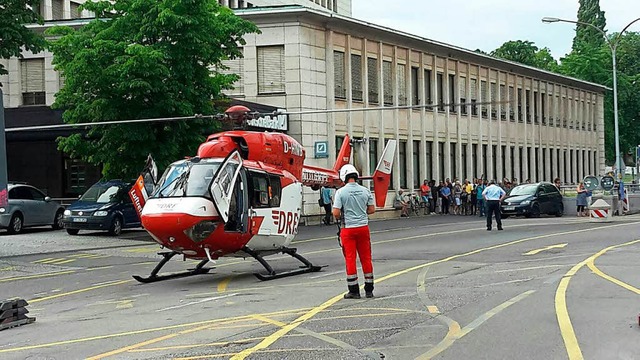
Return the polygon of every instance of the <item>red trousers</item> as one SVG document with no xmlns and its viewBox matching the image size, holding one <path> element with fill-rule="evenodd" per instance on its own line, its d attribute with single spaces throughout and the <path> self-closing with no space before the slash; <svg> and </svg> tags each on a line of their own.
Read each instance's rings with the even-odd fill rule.
<svg viewBox="0 0 640 360">
<path fill-rule="evenodd" d="M 346 264 L 346 268 L 347 278 L 350 285 L 357 285 L 357 275 L 356 254 L 359 258 L 365 278 L 365 283 L 373 283 L 373 269 L 371 253 L 370 232 L 368 226 L 353 228 L 342 228 L 340 235 L 341 241 Z"/>
</svg>

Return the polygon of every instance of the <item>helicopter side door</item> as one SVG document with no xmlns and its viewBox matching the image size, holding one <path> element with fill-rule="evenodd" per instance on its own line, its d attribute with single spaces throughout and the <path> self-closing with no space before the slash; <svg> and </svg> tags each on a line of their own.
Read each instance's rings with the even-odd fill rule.
<svg viewBox="0 0 640 360">
<path fill-rule="evenodd" d="M 237 204 L 232 204 L 232 199 L 238 176 L 242 167 L 242 159 L 238 151 L 236 150 L 229 154 L 219 168 L 211 183 L 209 188 L 211 197 L 218 213 L 226 224 L 229 220 L 231 210 L 231 206 Z"/>
</svg>

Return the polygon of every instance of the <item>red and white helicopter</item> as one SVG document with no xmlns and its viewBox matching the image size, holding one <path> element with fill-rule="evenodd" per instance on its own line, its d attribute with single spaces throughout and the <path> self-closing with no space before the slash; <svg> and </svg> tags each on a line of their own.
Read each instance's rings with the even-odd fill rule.
<svg viewBox="0 0 640 360">
<path fill-rule="evenodd" d="M 283 133 L 234 130 L 211 135 L 198 147 L 197 156 L 174 162 L 166 170 L 161 178 L 157 179 L 158 170 L 150 156 L 144 170 L 129 193 L 144 227 L 157 243 L 171 251 L 159 253 L 163 258 L 148 277 L 133 276 L 137 280 L 145 283 L 206 273 L 210 271 L 205 265 L 221 257 L 253 257 L 265 267 L 267 274 L 255 274 L 260 280 L 266 280 L 321 270 L 289 246 L 297 233 L 302 206 L 302 186 L 309 186 L 316 190 L 323 186 L 336 188 L 344 185 L 339 176 L 339 169 L 350 161 L 352 148 L 350 138 L 346 135 L 333 170 L 305 165 L 305 150 L 295 139 Z M 384 207 L 396 146 L 396 140 L 389 140 L 373 175 L 362 179 L 373 180 L 377 207 Z M 288 254 L 305 264 L 299 269 L 277 274 L 263 257 L 278 253 Z M 185 272 L 166 275 L 157 275 L 161 268 L 175 255 L 182 255 L 186 258 L 201 260 L 195 268 Z M 257 115 L 244 106 L 233 106 L 226 111 L 223 120 L 232 122 L 236 128 L 246 129 L 247 120 Z"/>
</svg>

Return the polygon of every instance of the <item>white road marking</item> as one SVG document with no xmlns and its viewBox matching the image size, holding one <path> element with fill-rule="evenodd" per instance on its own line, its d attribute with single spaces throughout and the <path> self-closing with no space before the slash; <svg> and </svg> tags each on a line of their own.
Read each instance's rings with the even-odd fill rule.
<svg viewBox="0 0 640 360">
<path fill-rule="evenodd" d="M 184 304 L 170 307 L 162 309 L 157 310 L 157 312 L 165 311 L 174 309 L 181 308 L 188 306 L 202 303 L 215 300 L 232 297 L 237 295 L 235 292 L 234 294 L 230 294 L 222 296 L 208 298 L 197 301 L 191 302 Z"/>
</svg>

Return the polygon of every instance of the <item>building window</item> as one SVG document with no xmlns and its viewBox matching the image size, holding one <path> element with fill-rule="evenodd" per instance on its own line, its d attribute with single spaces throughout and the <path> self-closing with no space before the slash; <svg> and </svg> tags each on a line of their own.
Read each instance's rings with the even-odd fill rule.
<svg viewBox="0 0 640 360">
<path fill-rule="evenodd" d="M 462 168 L 461 176 L 461 180 L 468 179 L 468 174 L 466 173 L 467 169 L 467 144 L 463 143 L 461 146 L 461 170 Z"/>
<path fill-rule="evenodd" d="M 473 177 L 475 178 L 479 178 L 478 169 L 478 164 L 477 160 L 478 152 L 478 145 L 476 144 L 472 144 L 471 151 L 472 149 L 472 155 L 471 153 L 472 159 L 472 167 Z"/>
<path fill-rule="evenodd" d="M 419 68 L 415 67 L 411 67 L 411 90 L 412 106 L 416 106 L 420 104 L 419 93 L 419 72 Z M 413 110 L 419 110 L 417 108 Z"/>
<path fill-rule="evenodd" d="M 394 187 L 394 168 L 396 167 L 392 167 L 390 175 L 391 180 L 389 184 L 389 189 L 393 189 Z M 385 148 L 390 139 L 386 139 L 384 140 L 385 144 Z M 406 166 L 405 164 L 405 168 L 406 170 Z M 399 144 L 402 145 L 402 143 Z"/>
<path fill-rule="evenodd" d="M 497 145 L 492 145 L 492 164 L 493 168 L 492 175 L 492 179 L 495 179 L 497 182 L 498 180 L 497 167 Z"/>
<path fill-rule="evenodd" d="M 536 91 L 533 92 L 534 96 L 534 100 L 533 103 L 534 109 L 533 114 L 534 112 L 534 122 L 535 124 L 539 123 L 539 119 L 538 102 L 539 104 L 538 97 L 538 92 Z"/>
<path fill-rule="evenodd" d="M 512 182 L 515 177 L 516 177 L 515 160 L 515 147 L 513 146 L 510 147 L 511 163 L 511 172 L 510 177 Z"/>
<path fill-rule="evenodd" d="M 85 163 L 78 159 L 71 159 L 67 158 L 65 161 L 66 184 L 65 189 L 65 193 L 70 194 L 82 194 L 86 189 L 85 180 L 87 176 L 87 168 Z"/>
<path fill-rule="evenodd" d="M 496 102 L 497 98 L 497 84 L 493 82 L 491 82 L 490 87 L 490 93 L 491 99 L 490 97 L 491 105 L 491 118 L 493 119 L 497 119 L 497 106 Z"/>
<path fill-rule="evenodd" d="M 506 120 L 506 113 L 507 99 L 506 86 L 502 84 L 501 84 L 499 90 L 500 88 L 500 105 L 499 103 L 500 108 L 501 120 Z"/>
<path fill-rule="evenodd" d="M 362 57 L 359 55 L 351 54 L 351 79 L 352 95 L 352 99 L 356 101 L 363 101 L 362 70 Z"/>
<path fill-rule="evenodd" d="M 415 141 L 414 139 L 413 144 L 413 150 L 412 148 L 413 156 L 413 177 L 414 189 L 419 189 L 421 184 L 420 177 L 421 168 L 420 167 L 420 141 Z"/>
<path fill-rule="evenodd" d="M 70 14 L 72 19 L 76 19 L 81 18 L 81 12 L 79 8 L 80 4 L 74 2 L 70 2 Z"/>
<path fill-rule="evenodd" d="M 456 143 L 450 143 L 450 162 L 452 178 L 452 181 L 457 178 L 457 158 L 456 147 Z"/>
<path fill-rule="evenodd" d="M 448 79 L 449 79 L 448 83 L 449 91 L 449 104 L 450 112 L 454 112 L 454 114 L 457 110 L 456 103 L 456 87 L 455 80 L 456 76 L 453 74 L 449 74 Z"/>
<path fill-rule="evenodd" d="M 334 81 L 335 99 L 346 99 L 345 73 L 345 56 L 344 52 L 334 51 Z"/>
<path fill-rule="evenodd" d="M 426 167 L 426 170 L 425 175 L 427 179 L 433 179 L 432 158 L 432 150 L 433 142 L 427 141 L 425 144 Z"/>
<path fill-rule="evenodd" d="M 285 87 L 284 44 L 279 46 L 257 47 L 258 67 L 258 93 L 262 94 L 285 93 Z"/>
<path fill-rule="evenodd" d="M 476 103 L 477 103 L 477 97 L 478 93 L 477 86 L 477 79 L 472 79 L 470 80 L 471 84 L 471 88 L 470 97 L 472 106 L 471 107 L 471 113 L 474 117 L 478 115 L 478 111 Z"/>
<path fill-rule="evenodd" d="M 438 147 L 439 147 L 438 151 L 439 169 L 439 173 L 440 179 L 442 182 L 445 178 L 445 155 L 444 151 L 445 147 L 445 143 L 443 142 L 438 142 Z"/>
<path fill-rule="evenodd" d="M 44 59 L 40 58 L 41 59 L 33 59 L 21 60 L 21 79 L 22 101 L 22 105 L 42 105 L 46 104 L 46 98 L 44 78 Z"/>
<path fill-rule="evenodd" d="M 502 175 L 500 176 L 506 177 L 506 150 L 507 152 L 506 146 L 501 146 L 501 154 L 502 162 L 501 160 L 502 168 Z"/>
<path fill-rule="evenodd" d="M 518 118 L 518 122 L 523 122 L 522 103 L 523 103 L 522 94 L 522 89 L 518 88 L 517 91 L 517 98 Z"/>
<path fill-rule="evenodd" d="M 378 64 L 376 58 L 368 58 L 367 61 L 368 86 L 368 102 L 377 104 L 379 101 L 379 95 L 378 72 Z"/>
<path fill-rule="evenodd" d="M 488 99 L 487 82 L 483 80 L 482 79 L 480 83 L 481 85 L 481 90 L 480 88 L 481 94 L 481 103 L 482 101 L 481 110 L 481 114 L 483 118 L 487 118 L 488 114 L 488 109 L 487 105 Z"/>
<path fill-rule="evenodd" d="M 244 57 L 238 57 L 238 58 L 231 60 L 224 61 L 223 63 L 226 69 L 222 69 L 218 72 L 225 74 L 234 74 L 239 76 L 238 80 L 233 84 L 233 89 L 225 91 L 228 95 L 240 95 L 244 94 L 244 78 L 243 80 L 244 72 Z M 243 48 L 239 50 L 243 53 Z"/>
<path fill-rule="evenodd" d="M 369 138 L 368 142 L 369 150 L 369 165 L 370 173 L 374 172 L 377 166 L 378 158 L 378 139 L 374 138 Z"/>
<path fill-rule="evenodd" d="M 510 86 L 509 87 L 509 91 L 508 96 L 509 104 L 508 102 L 509 108 L 509 117 L 510 121 L 515 121 L 515 113 L 514 109 L 515 107 L 516 101 L 514 93 L 514 87 Z"/>
<path fill-rule="evenodd" d="M 525 94 L 526 114 L 526 121 L 527 123 L 531 123 L 532 113 L 530 107 L 530 96 L 531 92 L 530 90 L 526 90 Z"/>
<path fill-rule="evenodd" d="M 542 169 L 542 177 L 540 180 L 544 181 L 547 180 L 553 180 L 549 178 L 551 177 L 547 177 L 546 168 L 547 158 L 547 154 L 546 149 L 542 149 L 542 165 L 541 163 Z"/>
<path fill-rule="evenodd" d="M 547 116 L 546 106 L 547 102 L 547 95 L 542 93 L 541 98 L 542 125 L 546 124 Z"/>
<path fill-rule="evenodd" d="M 461 111 L 462 114 L 465 115 L 467 114 L 467 107 L 466 102 L 467 98 L 466 94 L 467 86 L 466 78 L 464 77 L 460 77 L 459 82 L 460 103 Z"/>
<path fill-rule="evenodd" d="M 444 101 L 444 93 L 443 74 L 438 72 L 437 77 L 437 87 L 438 105 L 438 109 L 439 111 L 443 111 L 445 110 Z"/>
<path fill-rule="evenodd" d="M 431 82 L 432 84 L 431 78 L 431 74 L 432 76 L 431 70 L 424 69 L 424 82 L 425 92 L 426 102 L 425 100 L 426 105 L 431 105 L 432 103 L 432 95 Z M 430 107 L 427 107 L 427 110 L 434 110 Z"/>
<path fill-rule="evenodd" d="M 488 160 L 488 145 L 482 145 L 482 160 L 483 164 L 482 177 L 488 179 L 486 180 L 491 180 L 489 179 L 488 168 L 488 163 L 487 158 Z"/>
<path fill-rule="evenodd" d="M 64 19 L 64 11 L 63 0 L 52 0 L 52 20 L 59 20 Z"/>
<path fill-rule="evenodd" d="M 406 77 L 406 66 L 403 64 L 398 64 L 397 67 L 397 75 L 396 73 L 397 78 L 398 100 L 398 106 L 407 106 L 407 100 Z"/>
<path fill-rule="evenodd" d="M 407 187 L 407 154 L 406 150 L 407 146 L 407 142 L 401 140 L 399 143 L 399 158 L 400 186 L 401 188 L 406 189 Z"/>
<path fill-rule="evenodd" d="M 383 80 L 384 102 L 385 105 L 393 105 L 394 103 L 393 89 L 392 78 L 392 63 L 389 61 L 383 61 Z"/>
</svg>

